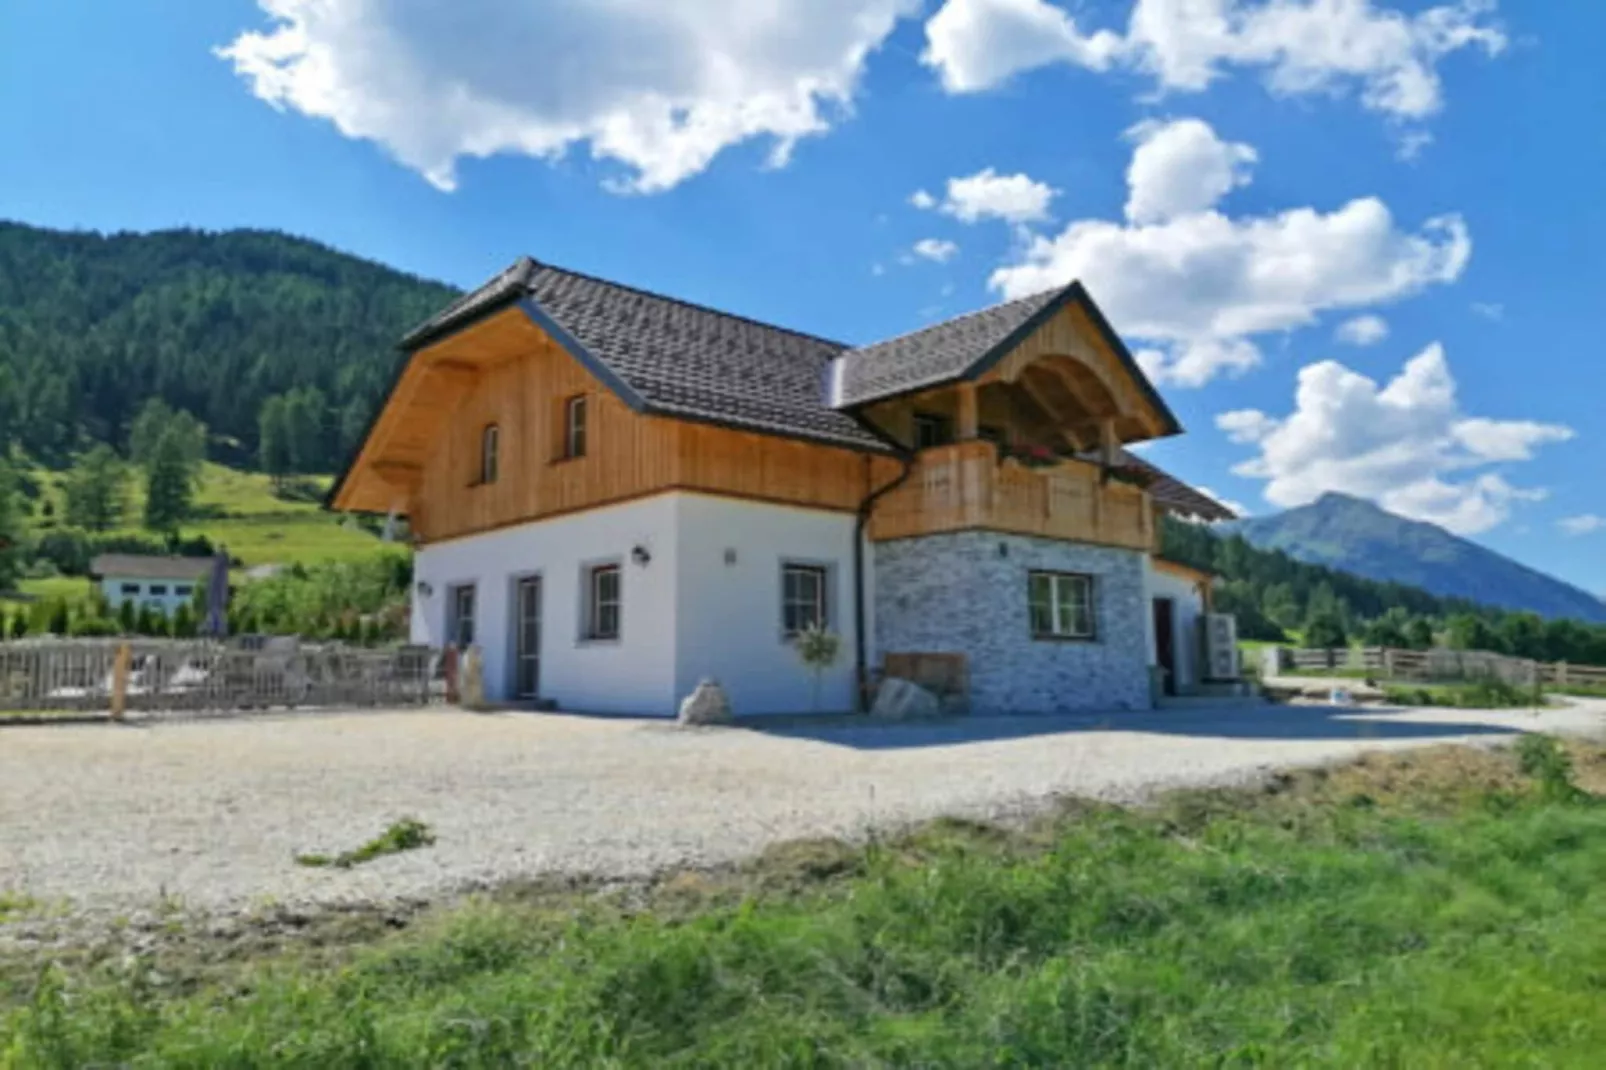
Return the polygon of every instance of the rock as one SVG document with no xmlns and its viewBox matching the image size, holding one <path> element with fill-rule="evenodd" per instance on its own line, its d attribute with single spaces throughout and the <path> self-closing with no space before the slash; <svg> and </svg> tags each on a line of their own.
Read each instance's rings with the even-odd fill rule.
<svg viewBox="0 0 1606 1070">
<path fill-rule="evenodd" d="M 900 678 L 888 677 L 882 681 L 877 691 L 871 714 L 874 718 L 888 720 L 907 720 L 933 718 L 940 714 L 940 703 L 935 695 L 916 684 Z"/>
<path fill-rule="evenodd" d="M 732 723 L 733 716 L 728 697 L 717 680 L 706 678 L 700 682 L 692 693 L 683 700 L 679 708 L 678 723 L 682 725 L 715 725 Z"/>
<path fill-rule="evenodd" d="M 477 646 L 471 646 L 465 652 L 460 663 L 459 690 L 459 704 L 462 708 L 473 711 L 483 711 L 487 708 L 484 686 L 482 653 Z"/>
</svg>

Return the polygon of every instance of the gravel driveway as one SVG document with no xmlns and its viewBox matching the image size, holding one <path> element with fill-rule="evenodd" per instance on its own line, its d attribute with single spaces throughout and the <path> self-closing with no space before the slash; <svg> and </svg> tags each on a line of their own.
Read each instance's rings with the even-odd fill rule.
<svg viewBox="0 0 1606 1070">
<path fill-rule="evenodd" d="M 1243 780 L 1272 767 L 1331 761 L 1371 748 L 1504 738 L 1517 729 L 1594 733 L 1606 730 L 1606 702 L 1592 702 L 1535 714 L 1456 711 L 1361 712 L 1309 707 L 1266 707 L 1071 718 L 987 719 L 928 726 L 826 725 L 681 731 L 661 723 L 534 714 L 479 715 L 448 711 L 364 713 L 109 726 L 0 728 L 0 890 L 88 907 L 134 905 L 174 895 L 188 908 L 229 910 L 259 905 L 432 897 L 479 883 L 555 871 L 627 877 L 675 864 L 721 862 L 751 855 L 774 841 L 816 835 L 848 835 L 946 813 L 998 817 L 1062 792 L 1126 801 L 1161 787 Z M 407 814 L 431 824 L 436 845 L 345 871 L 309 869 L 292 862 L 296 853 L 352 848 Z"/>
</svg>

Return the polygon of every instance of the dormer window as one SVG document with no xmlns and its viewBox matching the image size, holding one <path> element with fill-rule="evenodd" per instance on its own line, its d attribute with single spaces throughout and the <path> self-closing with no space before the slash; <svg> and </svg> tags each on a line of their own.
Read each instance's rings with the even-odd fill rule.
<svg viewBox="0 0 1606 1070">
<path fill-rule="evenodd" d="M 482 429 L 479 481 L 481 485 L 496 483 L 499 473 L 499 425 L 489 424 Z"/>
</svg>

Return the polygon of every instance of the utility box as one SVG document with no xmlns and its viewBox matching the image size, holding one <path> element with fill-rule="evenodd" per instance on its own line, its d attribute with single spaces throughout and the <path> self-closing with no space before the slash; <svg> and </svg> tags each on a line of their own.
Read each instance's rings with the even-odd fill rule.
<svg viewBox="0 0 1606 1070">
<path fill-rule="evenodd" d="M 1208 613 L 1200 616 L 1201 642 L 1205 679 L 1215 681 L 1235 681 L 1241 677 L 1240 654 L 1237 641 L 1236 618 L 1232 614 Z"/>
</svg>

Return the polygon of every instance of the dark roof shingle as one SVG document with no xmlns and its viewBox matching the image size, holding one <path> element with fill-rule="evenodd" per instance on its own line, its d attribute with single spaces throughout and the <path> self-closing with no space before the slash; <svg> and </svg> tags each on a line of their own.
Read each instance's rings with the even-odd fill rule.
<svg viewBox="0 0 1606 1070">
<path fill-rule="evenodd" d="M 843 408 L 957 379 L 976 362 L 1007 341 L 1061 295 L 1062 291 L 1049 291 L 987 308 L 882 342 L 843 352 L 833 404 Z"/>
<path fill-rule="evenodd" d="M 208 576 L 215 563 L 213 557 L 188 557 L 108 553 L 96 556 L 90 563 L 89 572 L 92 577 L 124 577 L 136 579 L 171 580 L 199 580 Z"/>
</svg>

